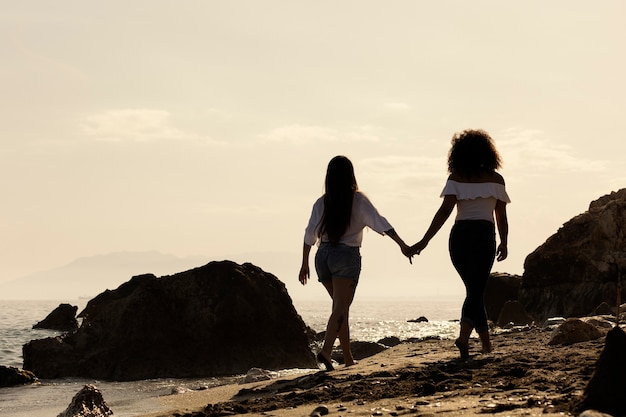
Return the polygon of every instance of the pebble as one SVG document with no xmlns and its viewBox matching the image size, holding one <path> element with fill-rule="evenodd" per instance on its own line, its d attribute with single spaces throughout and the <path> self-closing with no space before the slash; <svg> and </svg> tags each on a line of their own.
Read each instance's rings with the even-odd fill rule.
<svg viewBox="0 0 626 417">
<path fill-rule="evenodd" d="M 323 405 L 317 407 L 311 412 L 310 417 L 318 417 L 329 414 L 329 410 L 327 406 Z"/>
</svg>

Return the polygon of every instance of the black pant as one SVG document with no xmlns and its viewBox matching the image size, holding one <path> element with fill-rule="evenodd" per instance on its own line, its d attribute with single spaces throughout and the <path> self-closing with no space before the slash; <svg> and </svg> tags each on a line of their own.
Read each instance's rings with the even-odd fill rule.
<svg viewBox="0 0 626 417">
<path fill-rule="evenodd" d="M 484 305 L 484 291 L 494 262 L 496 249 L 495 236 L 495 226 L 493 222 L 482 220 L 464 220 L 455 222 L 449 238 L 449 249 L 452 262 L 464 283 L 466 288 L 466 297 L 462 308 L 461 321 L 469 324 L 480 333 L 488 330 L 487 317 Z"/>
</svg>

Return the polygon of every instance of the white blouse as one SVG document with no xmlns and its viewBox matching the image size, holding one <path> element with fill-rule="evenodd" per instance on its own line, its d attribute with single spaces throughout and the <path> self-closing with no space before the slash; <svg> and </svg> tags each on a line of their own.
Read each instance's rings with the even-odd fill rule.
<svg viewBox="0 0 626 417">
<path fill-rule="evenodd" d="M 387 231 L 393 228 L 389 222 L 381 215 L 378 212 L 369 199 L 362 193 L 357 191 L 354 196 L 351 218 L 349 227 L 341 238 L 339 242 L 348 246 L 356 247 L 360 247 L 362 242 L 364 228 L 368 227 L 382 235 Z M 309 245 L 319 244 L 320 240 L 318 234 L 319 225 L 323 215 L 324 209 L 324 196 L 321 196 L 314 204 L 309 222 L 305 230 L 304 242 Z M 321 242 L 327 241 L 328 237 L 324 234 L 321 238 Z"/>
<path fill-rule="evenodd" d="M 511 201 L 503 184 L 490 182 L 478 183 L 473 183 L 459 182 L 448 179 L 440 196 L 455 195 L 457 199 L 457 211 L 456 220 L 485 220 L 494 222 L 493 212 L 498 200 L 508 203 Z"/>
</svg>

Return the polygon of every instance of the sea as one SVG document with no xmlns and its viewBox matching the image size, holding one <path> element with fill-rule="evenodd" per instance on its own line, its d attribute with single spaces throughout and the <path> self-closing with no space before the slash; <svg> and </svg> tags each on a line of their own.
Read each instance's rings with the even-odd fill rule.
<svg viewBox="0 0 626 417">
<path fill-rule="evenodd" d="M 51 380 L 41 380 L 35 384 L 14 387 L 0 388 L 0 417 L 54 417 L 65 410 L 76 393 L 86 384 L 93 384 L 101 391 L 106 402 L 116 416 L 121 417 L 164 411 L 163 405 L 157 398 L 186 390 L 197 390 L 225 384 L 242 382 L 244 375 L 234 375 L 229 377 L 193 379 L 156 379 L 126 382 L 114 382 L 80 378 L 67 378 Z M 456 338 L 462 298 L 402 299 L 356 298 L 350 310 L 350 323 L 351 339 L 374 342 L 389 336 L 397 336 L 400 340 L 436 336 L 446 339 Z M 0 365 L 23 368 L 22 346 L 30 340 L 56 336 L 59 332 L 47 330 L 33 330 L 32 326 L 43 319 L 61 303 L 69 303 L 79 307 L 79 312 L 86 306 L 87 298 L 73 301 L 43 300 L 20 301 L 14 300 L 0 301 Z M 294 306 L 306 324 L 319 333 L 325 329 L 331 306 L 331 300 L 293 300 Z M 278 372 L 282 376 L 311 372 L 311 369 L 285 369 Z M 408 321 L 424 317 L 428 320 L 421 322 Z"/>
</svg>

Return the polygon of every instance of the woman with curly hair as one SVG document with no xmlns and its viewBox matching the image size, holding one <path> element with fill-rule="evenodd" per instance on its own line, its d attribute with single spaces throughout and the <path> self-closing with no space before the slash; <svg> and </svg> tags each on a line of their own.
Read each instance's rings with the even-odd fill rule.
<svg viewBox="0 0 626 417">
<path fill-rule="evenodd" d="M 510 200 L 505 189 L 505 180 L 496 170 L 501 167 L 501 158 L 490 135 L 483 130 L 466 130 L 454 135 L 451 141 L 452 145 L 448 155 L 448 168 L 449 176 L 441 195 L 443 201 L 421 241 L 412 246 L 409 254 L 419 254 L 436 234 L 447 220 L 456 206 L 456 218 L 449 237 L 449 250 L 451 259 L 466 288 L 466 296 L 462 309 L 459 338 L 454 341 L 462 359 L 469 359 L 469 339 L 474 328 L 480 337 L 483 353 L 492 352 L 484 303 L 484 292 L 496 255 L 499 262 L 507 258 L 508 225 L 506 205 Z M 500 242 L 496 249 L 495 232 L 497 226 Z"/>
<path fill-rule="evenodd" d="M 315 258 L 315 267 L 319 280 L 324 286 L 332 299 L 332 311 L 327 325 L 325 338 L 322 350 L 317 355 L 318 361 L 324 364 L 326 370 L 333 370 L 331 355 L 335 340 L 339 338 L 344 357 L 344 365 L 349 366 L 355 363 L 351 352 L 348 319 L 350 306 L 354 297 L 361 270 L 360 248 L 363 236 L 363 228 L 368 227 L 382 235 L 387 235 L 399 245 L 403 253 L 407 254 L 409 249 L 390 224 L 377 210 L 367 197 L 359 190 L 351 161 L 346 156 L 336 156 L 328 164 L 325 182 L 325 193 L 314 204 L 311 216 L 305 231 L 302 264 L 299 274 L 299 280 L 304 286 L 310 277 L 309 256 L 311 248 L 315 243 L 319 244 Z"/>
</svg>

